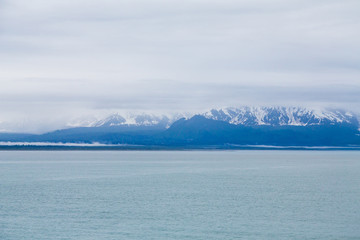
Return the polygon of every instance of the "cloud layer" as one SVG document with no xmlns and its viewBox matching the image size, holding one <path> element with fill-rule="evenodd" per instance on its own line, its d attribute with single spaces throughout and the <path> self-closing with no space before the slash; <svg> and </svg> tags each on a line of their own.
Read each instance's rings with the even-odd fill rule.
<svg viewBox="0 0 360 240">
<path fill-rule="evenodd" d="M 172 1 L 150 0 L 117 1 L 113 0 L 87 1 L 54 0 L 50 1 L 0 0 L 0 122 L 0 128 L 8 128 L 40 131 L 61 126 L 70 118 L 114 111 L 142 110 L 167 111 L 196 111 L 213 107 L 247 105 L 288 105 L 345 107 L 360 112 L 360 16 L 360 2 L 356 0 L 321 0 L 317 1 L 303 0 L 245 0 L 241 1 L 221 0 L 198 0 Z"/>
</svg>

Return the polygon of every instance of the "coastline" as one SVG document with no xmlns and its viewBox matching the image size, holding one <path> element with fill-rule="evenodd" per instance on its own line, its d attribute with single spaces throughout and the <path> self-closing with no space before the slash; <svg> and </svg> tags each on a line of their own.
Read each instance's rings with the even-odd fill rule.
<svg viewBox="0 0 360 240">
<path fill-rule="evenodd" d="M 307 151 L 360 151 L 360 146 L 285 146 L 263 145 L 200 145 L 178 146 L 145 145 L 90 145 L 92 144 L 82 145 L 35 145 L 28 144 L 24 145 L 0 145 L 0 151 L 195 151 L 214 151 L 249 150 L 260 150 L 283 151 L 292 151 L 296 150 Z"/>
</svg>

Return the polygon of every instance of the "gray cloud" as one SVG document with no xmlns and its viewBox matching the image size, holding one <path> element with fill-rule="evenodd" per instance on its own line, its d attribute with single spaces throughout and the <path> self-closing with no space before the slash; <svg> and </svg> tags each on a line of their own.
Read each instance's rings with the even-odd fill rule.
<svg viewBox="0 0 360 240">
<path fill-rule="evenodd" d="M 173 1 L 151 0 L 120 1 L 110 0 L 99 1 L 71 0 L 43 1 L 10 0 L 0 2 L 0 122 L 23 122 L 12 129 L 40 129 L 46 123 L 46 130 L 61 126 L 70 118 L 85 115 L 129 110 L 180 111 L 195 111 L 219 106 L 254 105 L 275 104 L 279 105 L 332 106 L 347 108 L 359 112 L 360 78 L 360 2 L 356 0 L 322 0 L 318 1 L 302 0 L 249 0 L 241 1 L 197 0 Z"/>
</svg>

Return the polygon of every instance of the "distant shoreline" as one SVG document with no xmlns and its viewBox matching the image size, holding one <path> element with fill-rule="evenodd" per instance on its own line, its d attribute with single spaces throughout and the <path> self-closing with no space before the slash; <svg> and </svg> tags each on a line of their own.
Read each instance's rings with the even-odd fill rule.
<svg viewBox="0 0 360 240">
<path fill-rule="evenodd" d="M 77 146 L 73 145 L 69 146 L 63 145 L 34 145 L 29 144 L 25 145 L 0 145 L 0 151 L 192 151 L 196 150 L 201 151 L 206 151 L 219 150 L 223 151 L 232 150 L 278 150 L 282 151 L 287 150 L 320 151 L 360 151 L 360 146 L 278 146 L 256 145 L 219 145 L 197 146 L 168 146 L 150 145 L 146 146 L 136 145 L 97 145 L 91 146 L 91 144 L 87 145 L 83 145 Z"/>
</svg>

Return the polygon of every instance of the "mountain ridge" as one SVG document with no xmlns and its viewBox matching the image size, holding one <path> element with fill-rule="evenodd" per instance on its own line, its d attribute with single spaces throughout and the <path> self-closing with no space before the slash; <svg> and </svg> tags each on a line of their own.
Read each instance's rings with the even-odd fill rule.
<svg viewBox="0 0 360 240">
<path fill-rule="evenodd" d="M 213 109 L 203 114 L 206 118 L 217 120 L 226 121 L 232 124 L 239 125 L 245 125 L 250 126 L 259 125 L 282 126 L 306 126 L 311 125 L 334 124 L 342 123 L 353 124 L 359 124 L 355 114 L 348 111 L 340 110 L 312 109 L 297 107 L 242 107 L 240 108 L 235 108 Z"/>
<path fill-rule="evenodd" d="M 278 107 L 280 108 L 242 108 L 214 109 L 204 113 L 196 114 L 191 117 L 172 118 L 153 115 L 133 115 L 130 120 L 118 114 L 115 114 L 96 122 L 91 127 L 78 127 L 58 130 L 42 134 L 0 134 L 0 142 L 28 142 L 89 143 L 98 143 L 105 144 L 151 146 L 169 147 L 200 148 L 213 145 L 225 147 L 231 145 L 263 145 L 286 146 L 360 146 L 359 122 L 353 114 L 341 110 L 316 112 L 308 109 Z"/>
<path fill-rule="evenodd" d="M 242 107 L 232 107 L 213 109 L 195 114 L 179 114 L 172 116 L 149 114 L 132 114 L 125 116 L 115 113 L 103 119 L 97 121 L 89 125 L 91 127 L 100 127 L 123 126 L 129 125 L 146 126 L 163 126 L 167 128 L 171 126 L 171 124 L 183 117 L 189 119 L 196 115 L 200 115 L 210 119 L 224 121 L 236 125 L 256 126 L 257 125 L 284 126 L 300 126 L 333 124 L 349 124 L 358 125 L 359 122 L 355 114 L 347 111 L 337 109 L 333 110 L 319 109 L 315 109 L 300 107 L 284 107 L 280 106 L 272 107 L 253 107 L 246 106 Z"/>
</svg>

